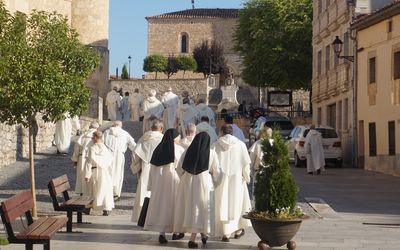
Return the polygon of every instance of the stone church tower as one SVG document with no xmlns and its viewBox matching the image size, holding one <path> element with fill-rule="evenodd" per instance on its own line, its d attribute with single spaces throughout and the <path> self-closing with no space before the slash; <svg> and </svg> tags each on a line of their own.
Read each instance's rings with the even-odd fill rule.
<svg viewBox="0 0 400 250">
<path fill-rule="evenodd" d="M 72 27 L 78 32 L 80 40 L 85 44 L 92 46 L 100 52 L 101 58 L 101 64 L 87 81 L 88 87 L 92 89 L 93 97 L 104 97 L 109 89 L 108 79 L 109 73 L 109 52 L 108 48 L 109 14 L 109 0 L 22 0 L 3 0 L 7 9 L 12 13 L 18 11 L 28 14 L 32 12 L 34 9 L 49 12 L 56 12 L 67 17 Z M 90 110 L 90 113 L 94 112 L 96 110 Z M 92 104 L 90 108 L 94 108 Z"/>
</svg>

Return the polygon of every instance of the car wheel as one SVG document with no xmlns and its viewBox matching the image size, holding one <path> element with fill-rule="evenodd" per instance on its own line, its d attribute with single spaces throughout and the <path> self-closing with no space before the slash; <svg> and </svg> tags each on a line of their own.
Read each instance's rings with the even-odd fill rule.
<svg viewBox="0 0 400 250">
<path fill-rule="evenodd" d="M 337 168 L 341 168 L 343 163 L 343 160 L 336 160 L 335 163 L 335 167 Z"/>
<path fill-rule="evenodd" d="M 294 164 L 296 168 L 299 168 L 303 166 L 304 164 L 304 162 L 300 160 L 297 154 L 297 152 L 295 152 L 294 155 Z"/>
</svg>

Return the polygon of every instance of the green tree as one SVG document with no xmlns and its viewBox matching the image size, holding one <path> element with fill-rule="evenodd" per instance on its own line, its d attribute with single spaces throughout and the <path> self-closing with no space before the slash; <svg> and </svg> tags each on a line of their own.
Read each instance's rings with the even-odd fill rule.
<svg viewBox="0 0 400 250">
<path fill-rule="evenodd" d="M 169 80 L 171 76 L 179 71 L 177 59 L 175 56 L 171 55 L 169 55 L 167 59 L 167 64 L 164 70 L 164 72 L 167 76 Z"/>
<path fill-rule="evenodd" d="M 156 54 L 154 55 L 147 56 L 144 60 L 143 69 L 146 72 L 155 72 L 156 74 L 155 78 L 157 79 L 157 76 L 158 72 L 164 72 L 168 62 L 167 58 L 162 55 Z"/>
<path fill-rule="evenodd" d="M 194 57 L 181 55 L 177 57 L 177 59 L 178 69 L 183 71 L 183 79 L 185 76 L 185 72 L 188 71 L 195 71 L 197 68 L 197 63 L 195 59 L 193 58 Z"/>
<path fill-rule="evenodd" d="M 311 45 L 312 33 L 312 0 L 248 0 L 240 12 L 239 24 L 235 36 L 235 48 L 243 57 L 243 69 L 242 76 L 245 81 L 254 86 L 267 87 L 276 87 L 282 89 L 290 89 L 309 88 L 312 75 L 312 49 Z"/>
<path fill-rule="evenodd" d="M 254 191 L 255 199 L 255 212 L 267 212 L 272 215 L 278 213 L 276 212 L 284 208 L 289 208 L 291 212 L 294 212 L 297 198 L 298 188 L 294 180 L 290 170 L 288 149 L 286 144 L 278 129 L 274 129 L 272 136 L 273 141 L 273 145 L 271 145 L 269 139 L 265 137 L 262 140 L 262 150 L 264 154 L 263 159 L 263 166 L 259 166 L 256 177 L 257 182 L 256 182 Z"/>
<path fill-rule="evenodd" d="M 209 76 L 210 72 L 213 74 L 226 74 L 228 70 L 227 71 L 227 66 L 226 61 L 224 57 L 224 48 L 221 42 L 212 41 L 210 45 L 207 41 L 203 41 L 200 45 L 194 48 L 193 53 L 193 57 L 197 63 L 197 67 L 196 72 L 203 73 L 205 77 Z M 211 71 L 210 69 L 211 66 Z"/>
<path fill-rule="evenodd" d="M 129 79 L 129 75 L 128 70 L 126 64 L 124 64 L 123 69 L 122 67 L 121 79 Z"/>
<path fill-rule="evenodd" d="M 95 50 L 86 46 L 79 41 L 77 33 L 69 26 L 66 18 L 56 13 L 49 13 L 34 11 L 29 17 L 19 12 L 12 16 L 5 8 L 4 4 L 0 0 L 0 121 L 10 125 L 19 124 L 29 128 L 29 151 L 32 193 L 35 201 L 34 163 L 33 152 L 33 127 L 36 114 L 40 112 L 46 122 L 54 122 L 64 118 L 67 112 L 72 116 L 78 115 L 87 110 L 91 91 L 85 86 L 85 81 L 98 65 L 99 61 L 99 55 Z M 36 209 L 32 212 L 36 215 Z"/>
</svg>

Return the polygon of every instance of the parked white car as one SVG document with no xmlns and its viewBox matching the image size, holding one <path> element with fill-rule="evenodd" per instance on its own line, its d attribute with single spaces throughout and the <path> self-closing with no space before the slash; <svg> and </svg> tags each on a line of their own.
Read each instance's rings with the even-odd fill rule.
<svg viewBox="0 0 400 250">
<path fill-rule="evenodd" d="M 320 126 L 315 129 L 321 133 L 325 158 L 325 162 L 333 162 L 337 168 L 342 166 L 342 149 L 341 140 L 334 128 L 326 126 Z M 311 127 L 307 125 L 300 125 L 295 127 L 287 138 L 288 140 L 288 147 L 290 159 L 292 161 L 294 161 L 295 167 L 300 167 L 306 165 L 306 154 L 304 144 L 305 146 L 305 139 Z"/>
</svg>

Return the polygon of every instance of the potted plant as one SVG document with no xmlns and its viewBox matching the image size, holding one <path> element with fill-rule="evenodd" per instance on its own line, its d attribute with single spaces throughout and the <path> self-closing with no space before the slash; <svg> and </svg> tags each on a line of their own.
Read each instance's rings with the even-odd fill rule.
<svg viewBox="0 0 400 250">
<path fill-rule="evenodd" d="M 304 215 L 299 207 L 296 206 L 298 187 L 292 176 L 289 164 L 289 158 L 287 146 L 278 129 L 273 131 L 271 139 L 263 135 L 261 142 L 263 154 L 263 163 L 256 172 L 256 181 L 254 190 L 255 204 L 255 209 L 243 217 L 251 220 L 253 228 L 261 240 L 258 244 L 259 249 L 268 249 L 268 247 L 278 247 L 286 244 L 288 249 L 292 250 L 296 248 L 296 244 L 292 239 L 295 235 L 300 227 Z"/>
</svg>

